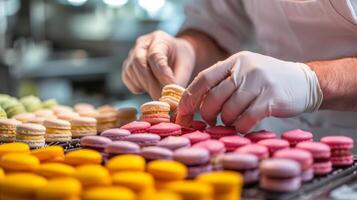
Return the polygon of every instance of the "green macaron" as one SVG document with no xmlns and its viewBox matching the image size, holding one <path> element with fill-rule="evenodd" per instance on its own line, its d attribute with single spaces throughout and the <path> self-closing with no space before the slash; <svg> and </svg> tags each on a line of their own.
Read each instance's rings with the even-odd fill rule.
<svg viewBox="0 0 357 200">
<path fill-rule="evenodd" d="M 41 100 L 38 97 L 31 95 L 23 97 L 20 100 L 20 101 L 24 106 L 27 112 L 33 112 L 38 110 L 42 108 L 42 104 Z"/>
<path fill-rule="evenodd" d="M 44 101 L 43 100 L 42 106 L 43 108 L 47 108 L 49 109 L 54 107 L 58 105 L 58 101 L 57 103 L 56 99 L 49 99 Z"/>
</svg>

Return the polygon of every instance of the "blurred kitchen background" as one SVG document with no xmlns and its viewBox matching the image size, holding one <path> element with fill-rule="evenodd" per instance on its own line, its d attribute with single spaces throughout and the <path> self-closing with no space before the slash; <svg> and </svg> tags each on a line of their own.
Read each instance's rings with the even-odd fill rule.
<svg viewBox="0 0 357 200">
<path fill-rule="evenodd" d="M 0 0 L 0 93 L 5 93 L 20 97 L 25 95 L 32 94 L 38 95 L 41 99 L 56 98 L 60 103 L 72 105 L 77 102 L 86 102 L 98 105 L 109 103 L 115 104 L 136 105 L 143 100 L 143 95 L 134 96 L 126 89 L 121 80 L 121 66 L 129 51 L 138 36 L 160 29 L 173 34 L 177 32 L 184 19 L 184 4 L 188 1 L 180 0 Z"/>
</svg>

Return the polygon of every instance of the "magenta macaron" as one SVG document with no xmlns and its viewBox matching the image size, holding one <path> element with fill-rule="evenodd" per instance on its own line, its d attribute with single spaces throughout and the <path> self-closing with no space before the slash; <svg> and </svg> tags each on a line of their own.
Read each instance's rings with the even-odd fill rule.
<svg viewBox="0 0 357 200">
<path fill-rule="evenodd" d="M 192 145 L 199 142 L 207 140 L 211 138 L 209 134 L 203 132 L 196 130 L 198 131 L 196 131 L 182 135 L 182 137 L 185 137 L 189 139 L 191 144 Z"/>
<path fill-rule="evenodd" d="M 274 132 L 263 130 L 259 130 L 261 131 L 252 132 L 245 135 L 245 137 L 251 140 L 251 142 L 256 143 L 260 141 L 261 140 L 269 139 L 273 139 L 276 138 L 276 134 Z"/>
<path fill-rule="evenodd" d="M 130 133 L 134 134 L 137 133 L 143 133 L 147 132 L 147 129 L 150 128 L 151 124 L 149 122 L 143 121 L 135 121 L 131 122 L 127 124 L 122 126 L 121 128 L 130 131 Z"/>
<path fill-rule="evenodd" d="M 209 127 L 204 131 L 210 135 L 212 139 L 218 139 L 225 136 L 230 136 L 237 135 L 238 132 L 236 131 L 234 127 L 228 127 L 220 125 L 219 126 Z"/>
<path fill-rule="evenodd" d="M 246 145 L 236 149 L 235 152 L 240 153 L 253 154 L 257 156 L 259 160 L 261 160 L 265 159 L 269 157 L 269 152 L 267 147 L 259 144 L 250 144 Z"/>
<path fill-rule="evenodd" d="M 260 140 L 257 144 L 263 145 L 267 147 L 269 151 L 270 156 L 272 156 L 273 155 L 275 151 L 282 149 L 289 148 L 289 142 L 285 140 L 279 139 L 266 139 L 264 140 Z"/>
<path fill-rule="evenodd" d="M 223 142 L 222 142 L 218 140 L 208 139 L 210 140 L 206 140 L 195 144 L 191 147 L 196 147 L 203 148 L 209 151 L 209 152 L 211 156 L 215 156 L 225 152 L 226 150 L 224 145 Z"/>
<path fill-rule="evenodd" d="M 240 136 L 223 136 L 225 137 L 221 137 L 219 140 L 224 143 L 225 147 L 228 153 L 229 152 L 234 151 L 236 149 L 242 146 L 244 146 L 251 143 L 252 142 L 248 139 Z"/>
<path fill-rule="evenodd" d="M 334 166 L 349 166 L 353 164 L 353 156 L 351 152 L 351 150 L 353 147 L 353 139 L 349 137 L 343 136 L 326 136 L 320 139 L 321 142 L 328 145 L 330 147 L 331 151 L 331 158 L 330 158 L 333 165 Z"/>
<path fill-rule="evenodd" d="M 125 140 L 126 141 L 128 141 L 133 142 L 137 144 L 141 147 L 151 146 L 155 146 L 160 140 L 160 136 L 155 134 L 147 133 L 138 133 L 136 134 L 132 134 L 126 137 Z"/>
<path fill-rule="evenodd" d="M 302 142 L 309 141 L 313 141 L 313 134 L 309 132 L 301 130 L 302 129 L 295 129 L 282 133 L 282 134 L 281 138 L 289 142 L 291 147 L 295 147 L 297 143 Z"/>
<path fill-rule="evenodd" d="M 80 143 L 81 147 L 86 148 L 94 149 L 99 151 L 102 152 L 103 152 L 107 145 L 108 146 L 112 141 L 112 140 L 108 138 L 101 136 L 86 136 L 81 138 Z"/>
<path fill-rule="evenodd" d="M 109 156 L 110 157 L 112 157 L 116 155 L 129 154 L 139 154 L 140 152 L 140 146 L 137 144 L 132 142 L 124 141 L 114 141 L 106 146 L 105 151 Z"/>
<path fill-rule="evenodd" d="M 101 136 L 106 137 L 112 140 L 113 141 L 117 141 L 122 140 L 126 137 L 130 135 L 130 131 L 129 131 L 125 129 L 118 128 L 114 128 L 112 129 L 108 129 L 104 131 L 100 134 Z"/>
<path fill-rule="evenodd" d="M 158 160 L 172 160 L 173 154 L 173 152 L 169 149 L 161 147 L 153 146 L 148 146 L 150 147 L 145 147 L 141 149 L 141 154 L 149 163 L 149 161 Z"/>
<path fill-rule="evenodd" d="M 168 122 L 163 122 L 158 124 L 157 124 L 150 127 L 147 131 L 150 133 L 156 134 L 162 137 L 172 136 L 176 136 L 181 135 L 181 127 L 180 125 Z"/>
</svg>

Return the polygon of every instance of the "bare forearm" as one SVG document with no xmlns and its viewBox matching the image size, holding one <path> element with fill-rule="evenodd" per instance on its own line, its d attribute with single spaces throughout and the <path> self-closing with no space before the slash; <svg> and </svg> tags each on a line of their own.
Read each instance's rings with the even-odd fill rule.
<svg viewBox="0 0 357 200">
<path fill-rule="evenodd" d="M 357 111 L 357 57 L 352 57 L 350 58 L 343 58 L 334 60 L 322 61 L 316 61 L 307 63 L 310 67 L 310 68 L 316 72 L 323 94 L 323 101 L 320 109 L 328 109 L 348 111 Z"/>
<path fill-rule="evenodd" d="M 184 39 L 189 42 L 192 46 L 195 52 L 195 67 L 192 78 L 193 77 L 194 77 L 201 71 L 219 61 L 225 59 L 229 56 L 227 52 L 223 49 L 210 37 L 204 33 L 196 30 L 191 29 L 185 31 L 181 33 L 178 37 Z"/>
</svg>

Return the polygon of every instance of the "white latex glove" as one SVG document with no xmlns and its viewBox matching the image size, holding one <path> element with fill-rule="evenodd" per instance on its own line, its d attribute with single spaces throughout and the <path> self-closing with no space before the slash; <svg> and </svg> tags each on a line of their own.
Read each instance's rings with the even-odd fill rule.
<svg viewBox="0 0 357 200">
<path fill-rule="evenodd" d="M 185 87 L 190 79 L 193 70 L 195 59 L 195 53 L 190 43 L 183 39 L 173 37 L 162 31 L 157 31 L 138 38 L 135 45 L 129 54 L 123 65 L 122 72 L 122 80 L 131 92 L 136 93 L 148 92 L 153 99 L 157 100 L 160 96 L 162 87 L 167 84 L 175 83 Z"/>
<path fill-rule="evenodd" d="M 320 107 L 323 97 L 316 74 L 306 65 L 302 63 L 288 62 L 251 52 L 244 51 L 236 54 L 223 61 L 219 62 L 198 74 L 198 75 L 189 86 L 181 99 L 178 109 L 177 123 L 186 126 L 189 124 L 196 107 L 200 106 L 201 117 L 211 125 L 215 125 L 217 116 L 220 112 L 222 121 L 229 126 L 234 126 L 240 132 L 245 133 L 264 117 L 272 116 L 277 117 L 292 117 L 304 112 L 314 112 Z"/>
</svg>

